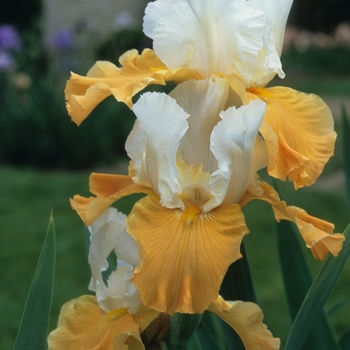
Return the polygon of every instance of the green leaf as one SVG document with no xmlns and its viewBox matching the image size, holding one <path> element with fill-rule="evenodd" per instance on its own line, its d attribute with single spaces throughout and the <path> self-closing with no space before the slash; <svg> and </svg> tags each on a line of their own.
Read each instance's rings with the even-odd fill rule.
<svg viewBox="0 0 350 350">
<path fill-rule="evenodd" d="M 203 314 L 183 314 L 179 313 L 174 316 L 170 316 L 170 339 L 169 350 L 184 350 L 188 348 L 189 341 L 199 325 L 202 319 Z"/>
<path fill-rule="evenodd" d="M 342 334 L 340 338 L 339 343 L 341 347 L 342 350 L 346 350 L 350 349 L 350 328 Z"/>
<path fill-rule="evenodd" d="M 329 317 L 333 317 L 337 312 L 342 310 L 350 301 L 350 299 L 348 298 L 344 298 L 340 300 L 339 300 L 332 305 L 327 309 L 327 316 Z"/>
<path fill-rule="evenodd" d="M 257 300 L 248 261 L 243 242 L 242 241 L 241 247 L 241 251 L 242 257 L 229 266 L 228 270 L 225 276 L 222 284 L 220 290 L 220 295 L 226 300 L 231 300 L 233 301 L 238 300 L 255 302 L 255 304 Z"/>
<path fill-rule="evenodd" d="M 293 320 L 295 319 L 306 295 L 312 283 L 312 277 L 299 242 L 296 231 L 291 222 L 283 220 L 279 223 L 276 223 L 277 229 L 277 236 L 279 256 L 282 272 L 285 290 L 287 298 L 290 314 Z M 306 350 L 311 349 L 323 350 L 339 349 L 332 331 L 323 312 L 321 312 L 316 323 L 305 342 L 302 348 Z"/>
<path fill-rule="evenodd" d="M 344 106 L 342 106 L 342 120 L 343 142 L 343 163 L 346 181 L 346 191 L 348 203 L 350 206 L 350 152 L 350 142 L 349 138 L 350 132 L 350 125 L 349 118 L 347 114 Z"/>
<path fill-rule="evenodd" d="M 204 346 L 203 348 L 201 342 L 197 333 L 195 332 L 191 338 L 188 344 L 188 349 L 191 350 L 205 350 Z"/>
<path fill-rule="evenodd" d="M 46 343 L 53 291 L 55 264 L 55 232 L 52 212 L 51 214 L 49 224 L 45 239 L 34 275 L 22 317 L 14 348 L 14 350 L 42 350 L 46 349 Z"/>
<path fill-rule="evenodd" d="M 243 242 L 241 243 L 241 250 L 242 258 L 230 265 L 222 283 L 220 290 L 220 294 L 224 299 L 233 301 L 238 300 L 256 302 L 257 300 L 248 261 Z M 245 349 L 243 343 L 238 335 L 227 323 L 220 319 L 218 320 L 222 330 L 226 345 L 228 349 L 243 350 Z"/>
<path fill-rule="evenodd" d="M 329 256 L 326 262 L 314 281 L 305 298 L 292 326 L 287 342 L 285 350 L 296 350 L 301 348 L 315 323 L 322 311 L 324 305 L 336 282 L 350 254 L 350 224 L 344 232 L 346 238 L 342 249 L 337 257 Z"/>
<path fill-rule="evenodd" d="M 205 349 L 226 350 L 225 340 L 223 334 L 220 323 L 219 324 L 219 319 L 216 315 L 206 311 L 203 316 L 202 320 L 199 326 L 196 331 L 198 337 L 203 348 Z"/>
</svg>

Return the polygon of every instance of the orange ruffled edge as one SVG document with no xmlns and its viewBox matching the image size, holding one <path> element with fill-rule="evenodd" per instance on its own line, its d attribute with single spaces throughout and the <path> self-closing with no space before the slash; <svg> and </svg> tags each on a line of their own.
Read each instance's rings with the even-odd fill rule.
<svg viewBox="0 0 350 350">
<path fill-rule="evenodd" d="M 131 194 L 137 193 L 154 194 L 152 190 L 148 187 L 134 183 L 131 176 L 125 175 L 104 174 L 92 173 L 90 177 L 90 191 L 97 196 L 87 198 L 76 194 L 70 201 L 72 208 L 76 211 L 83 221 L 86 226 L 90 226 L 102 213 L 116 201 Z"/>
<path fill-rule="evenodd" d="M 212 302 L 207 311 L 214 313 L 227 323 L 234 329 L 241 339 L 246 350 L 275 350 L 280 348 L 280 340 L 274 337 L 263 322 L 263 314 L 259 306 L 251 302 L 233 301 L 225 301 L 220 295 L 216 300 Z"/>
<path fill-rule="evenodd" d="M 99 349 L 112 350 L 122 349 L 143 350 L 149 346 L 159 343 L 169 328 L 169 316 L 150 309 L 144 309 L 134 315 L 129 314 L 126 309 L 114 309 L 107 313 L 100 309 L 95 296 L 85 295 L 68 302 L 62 306 L 57 328 L 48 335 L 48 350 L 74 350 L 78 349 L 93 350 Z M 232 302 L 223 300 L 220 296 L 210 304 L 208 310 L 221 318 L 233 328 L 241 338 L 246 350 L 277 350 L 280 345 L 279 339 L 274 337 L 263 322 L 263 315 L 261 310 L 255 303 L 238 301 Z"/>
<path fill-rule="evenodd" d="M 271 88 L 252 88 L 247 90 L 246 103 L 255 99 L 262 99 L 266 104 L 266 113 L 260 131 L 265 140 L 269 154 L 268 173 L 272 176 L 284 180 L 288 176 L 289 180 L 293 181 L 295 189 L 313 184 L 321 173 L 329 159 L 333 155 L 336 136 L 333 118 L 330 110 L 321 98 L 313 94 L 307 94 L 285 87 L 273 87 Z"/>
<path fill-rule="evenodd" d="M 171 209 L 162 207 L 157 199 L 151 196 L 147 196 L 136 203 L 127 220 L 127 232 L 137 241 L 140 257 L 140 261 L 131 280 L 138 290 L 142 303 L 148 307 L 171 314 L 178 312 L 185 313 L 203 313 L 218 295 L 221 284 L 229 265 L 241 257 L 240 250 L 241 241 L 248 230 L 245 224 L 245 218 L 238 204 L 225 205 L 217 208 L 209 213 L 201 213 L 200 209 L 195 207 L 188 207 L 183 211 L 177 208 Z"/>
<path fill-rule="evenodd" d="M 257 199 L 265 201 L 271 204 L 275 217 L 278 222 L 281 220 L 287 220 L 295 223 L 308 248 L 310 248 L 315 259 L 324 260 L 329 252 L 334 256 L 337 256 L 342 247 L 345 237 L 343 234 L 337 233 L 333 234 L 334 225 L 328 222 L 312 216 L 302 209 L 294 206 L 287 206 L 285 202 L 280 200 L 278 193 L 274 188 L 261 180 L 261 187 L 264 192 L 261 196 L 255 196 L 248 194 L 244 197 L 240 203 L 243 208 L 250 200 Z"/>
<path fill-rule="evenodd" d="M 315 182 L 329 159 L 333 154 L 336 136 L 331 112 L 325 103 L 318 96 L 311 94 L 305 94 L 285 87 L 261 88 L 249 88 L 245 93 L 243 84 L 237 77 L 224 77 L 238 96 L 246 103 L 255 99 L 261 99 L 267 104 L 267 108 L 264 120 L 260 130 L 266 142 L 269 153 L 268 171 L 270 175 L 283 180 L 288 176 L 296 188 L 310 185 Z M 89 71 L 86 77 L 73 73 L 67 83 L 65 91 L 68 113 L 78 125 L 85 119 L 98 104 L 108 96 L 113 95 L 117 100 L 126 103 L 131 109 L 133 96 L 150 84 L 164 85 L 168 80 L 178 83 L 191 79 L 198 79 L 202 78 L 197 73 L 188 68 L 168 69 L 164 64 L 155 54 L 153 50 L 145 49 L 140 56 L 136 50 L 130 50 L 120 57 L 121 69 L 110 62 L 98 61 Z M 241 105 L 238 97 L 235 103 Z"/>
<path fill-rule="evenodd" d="M 126 345 L 128 349 L 139 350 L 144 350 L 145 347 L 141 338 L 141 334 L 161 313 L 150 309 L 141 311 L 135 315 L 129 314 L 126 309 L 115 309 L 105 313 L 98 305 L 95 296 L 85 295 L 72 300 L 62 306 L 60 314 L 57 328 L 49 334 L 48 341 L 48 349 L 51 350 L 104 349 L 109 350 L 122 349 Z"/>
<path fill-rule="evenodd" d="M 82 76 L 72 72 L 65 89 L 66 105 L 69 114 L 77 125 L 81 124 L 97 105 L 112 94 L 118 101 L 123 102 L 132 108 L 132 97 L 149 85 L 154 84 L 165 85 L 167 81 L 172 81 L 176 83 L 191 79 L 199 79 L 198 74 L 187 68 L 168 69 L 165 65 L 155 54 L 153 50 L 146 49 L 139 55 L 136 49 L 128 51 L 120 57 L 119 61 L 122 67 L 120 68 L 110 62 L 104 61 L 98 61 L 88 72 L 86 76 Z"/>
<path fill-rule="evenodd" d="M 148 307 L 171 314 L 178 312 L 193 313 L 202 313 L 217 296 L 223 278 L 230 264 L 241 257 L 240 246 L 243 237 L 248 231 L 242 211 L 238 204 L 233 204 L 220 207 L 207 214 L 202 213 L 191 207 L 185 210 L 164 208 L 160 205 L 158 197 L 146 186 L 134 184 L 131 177 L 123 175 L 93 174 L 90 178 L 90 189 L 97 197 L 86 198 L 76 195 L 71 201 L 72 206 L 81 217 L 86 225 L 90 225 L 97 218 L 115 201 L 122 197 L 135 192 L 143 192 L 149 195 L 135 204 L 127 220 L 127 231 L 135 240 L 138 245 L 140 256 L 140 261 L 131 280 L 139 291 L 142 302 Z"/>
</svg>

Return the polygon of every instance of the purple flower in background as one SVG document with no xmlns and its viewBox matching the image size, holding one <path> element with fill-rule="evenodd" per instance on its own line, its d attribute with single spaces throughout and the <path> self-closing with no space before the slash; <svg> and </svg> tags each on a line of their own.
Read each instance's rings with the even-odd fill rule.
<svg viewBox="0 0 350 350">
<path fill-rule="evenodd" d="M 114 28 L 118 30 L 126 28 L 130 28 L 136 25 L 136 21 L 134 17 L 127 11 L 120 11 L 116 16 L 113 23 Z"/>
<path fill-rule="evenodd" d="M 19 35 L 17 31 L 13 26 L 9 25 L 1 25 L 0 28 L 0 50 L 10 50 L 19 49 L 21 45 L 21 41 Z"/>
<path fill-rule="evenodd" d="M 72 47 L 74 38 L 74 34 L 72 30 L 70 29 L 66 29 L 59 31 L 53 36 L 52 43 L 53 48 L 61 51 L 69 49 Z"/>
<path fill-rule="evenodd" d="M 13 66 L 15 62 L 11 55 L 11 54 L 6 51 L 0 50 L 0 71 L 6 71 L 10 70 Z"/>
</svg>

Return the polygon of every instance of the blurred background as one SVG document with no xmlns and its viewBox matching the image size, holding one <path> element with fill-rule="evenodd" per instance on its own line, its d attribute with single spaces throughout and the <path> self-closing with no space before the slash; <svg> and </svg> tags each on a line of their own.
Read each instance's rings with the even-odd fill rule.
<svg viewBox="0 0 350 350">
<path fill-rule="evenodd" d="M 13 346 L 26 298 L 45 234 L 51 208 L 55 218 L 57 249 L 56 277 L 51 326 L 55 326 L 60 307 L 65 301 L 86 293 L 90 276 L 84 243 L 84 228 L 76 214 L 71 210 L 68 199 L 77 193 L 88 196 L 88 178 L 91 171 L 126 173 L 127 160 L 125 156 L 124 143 L 134 121 L 134 116 L 127 107 L 111 98 L 105 100 L 79 128 L 72 122 L 65 109 L 64 87 L 71 71 L 84 75 L 96 60 L 108 60 L 116 64 L 120 55 L 129 49 L 151 47 L 153 43 L 142 34 L 142 16 L 148 0 L 17 0 L 0 2 L 0 259 L 0 349 L 9 349 Z M 335 119 L 335 127 L 339 134 L 335 155 L 327 165 L 324 173 L 313 187 L 294 192 L 289 184 L 282 184 L 288 203 L 305 208 L 309 213 L 335 223 L 336 232 L 343 232 L 349 221 L 349 212 L 344 193 L 342 139 L 340 119 L 342 105 L 350 112 L 350 8 L 345 0 L 295 0 L 286 31 L 282 62 L 287 78 L 274 80 L 270 85 L 285 85 L 301 91 L 317 93 L 329 104 Z M 273 332 L 285 340 L 290 326 L 278 265 L 270 208 L 262 203 L 253 204 L 246 209 L 248 225 L 251 231 L 246 240 L 247 252 L 257 287 L 258 297 Z M 339 299 L 349 299 L 350 269 L 348 265 L 329 302 L 329 309 Z M 349 307 L 345 307 L 332 318 L 335 331 L 339 335 L 349 321 Z M 305 250 L 313 274 L 323 265 L 310 259 L 311 253 Z M 124 212 L 130 210 L 132 198 L 118 204 Z"/>
</svg>

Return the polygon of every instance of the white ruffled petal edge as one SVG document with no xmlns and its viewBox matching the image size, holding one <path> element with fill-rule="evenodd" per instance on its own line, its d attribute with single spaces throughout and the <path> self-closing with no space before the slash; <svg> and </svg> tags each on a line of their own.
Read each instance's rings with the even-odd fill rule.
<svg viewBox="0 0 350 350">
<path fill-rule="evenodd" d="M 147 5 L 144 21 L 144 32 L 154 40 L 154 51 L 169 68 L 189 67 L 201 74 L 204 79 L 214 74 L 238 75 L 245 83 L 247 87 L 254 86 L 262 86 L 272 79 L 276 72 L 282 79 L 284 75 L 279 57 L 284 34 L 286 21 L 291 5 L 291 0 L 268 0 L 266 4 L 253 0 L 178 0 L 174 1 L 164 0 L 159 0 Z"/>
<path fill-rule="evenodd" d="M 92 276 L 89 289 L 95 292 L 100 307 L 107 312 L 115 308 L 129 308 L 129 313 L 135 313 L 141 304 L 139 293 L 130 281 L 134 268 L 139 263 L 139 256 L 137 246 L 134 240 L 126 231 L 126 216 L 113 208 L 108 208 L 89 228 L 91 235 L 91 239 L 89 251 L 89 261 L 92 272 Z M 108 278 L 107 285 L 104 281 L 102 272 L 107 270 L 109 265 L 107 259 L 110 254 L 114 250 L 117 256 L 117 269 L 110 274 Z"/>
<path fill-rule="evenodd" d="M 266 106 L 264 102 L 257 100 L 237 109 L 233 106 L 220 114 L 222 119 L 214 129 L 211 135 L 211 149 L 218 162 L 219 169 L 212 174 L 210 179 L 211 193 L 215 196 L 204 207 L 204 211 L 209 211 L 222 203 L 237 203 L 247 188 L 260 188 L 255 182 L 256 178 L 256 164 L 261 163 L 261 159 L 256 158 L 254 154 L 257 137 L 259 128 L 265 114 Z"/>
<path fill-rule="evenodd" d="M 215 82 L 210 79 L 197 81 L 192 79 L 177 86 L 170 94 L 185 111 L 189 114 L 188 121 L 189 127 L 186 133 L 180 142 L 179 151 L 185 162 L 189 165 L 202 166 L 205 172 L 212 172 L 217 169 L 217 162 L 210 149 L 210 136 L 212 131 L 215 126 L 221 119 L 219 115 L 224 109 L 228 98 L 229 90 L 228 82 L 224 79 L 216 79 Z"/>
<path fill-rule="evenodd" d="M 137 176 L 140 172 L 147 173 L 150 184 L 154 191 L 160 195 L 162 206 L 173 207 L 172 200 L 175 193 L 182 191 L 176 179 L 178 172 L 176 165 L 176 155 L 179 147 L 180 141 L 188 129 L 188 123 L 186 120 L 189 115 L 178 105 L 174 99 L 163 93 L 146 93 L 135 103 L 133 110 L 138 120 L 138 131 L 131 134 L 126 145 L 127 152 L 132 156 L 129 145 L 132 143 L 137 144 L 138 140 L 136 137 L 142 133 L 140 140 L 146 139 L 146 142 L 141 141 L 144 147 L 139 147 L 138 161 L 142 159 L 142 163 L 137 162 L 137 167 L 133 164 Z"/>
</svg>

